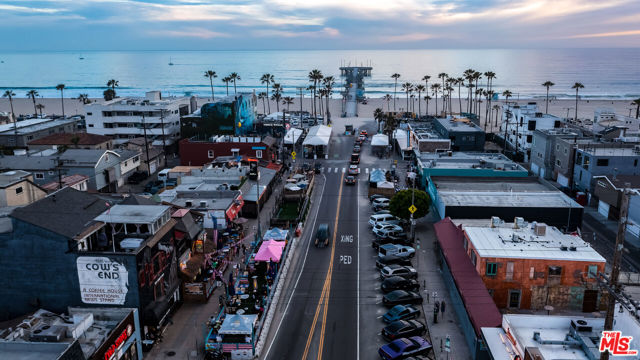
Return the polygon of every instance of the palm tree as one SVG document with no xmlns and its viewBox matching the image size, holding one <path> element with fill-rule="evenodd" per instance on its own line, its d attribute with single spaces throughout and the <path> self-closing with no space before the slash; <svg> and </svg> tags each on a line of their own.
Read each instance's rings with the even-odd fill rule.
<svg viewBox="0 0 640 360">
<path fill-rule="evenodd" d="M 431 78 L 432 77 L 428 75 L 424 75 L 426 76 L 423 76 L 421 80 L 425 81 L 425 88 L 428 90 L 429 89 L 428 82 Z"/>
<path fill-rule="evenodd" d="M 274 77 L 272 74 L 266 73 L 265 74 L 264 73 L 260 79 L 260 80 L 262 84 L 266 84 L 266 92 L 268 95 L 269 91 L 269 85 L 274 82 Z M 268 107 L 269 112 L 271 112 L 270 109 L 270 104 L 269 102 Z"/>
<path fill-rule="evenodd" d="M 401 75 L 397 73 L 395 73 L 390 76 L 394 79 L 394 99 L 393 97 L 394 103 L 394 113 L 396 110 L 396 106 L 397 88 L 397 82 L 399 77 L 400 79 Z"/>
<path fill-rule="evenodd" d="M 225 83 L 226 89 L 226 94 L 228 97 L 229 93 L 229 82 L 231 82 L 231 78 L 228 76 L 221 79 Z"/>
<path fill-rule="evenodd" d="M 17 120 L 16 122 L 14 111 L 12 99 L 16 94 L 11 90 L 7 90 L 3 93 L 2 97 L 6 97 L 9 99 L 12 118 L 13 118 L 14 126 L 14 143 L 16 147 L 17 145 L 17 138 L 18 140 L 17 131 Z"/>
<path fill-rule="evenodd" d="M 471 114 L 472 104 L 472 95 L 473 81 L 475 70 L 471 69 L 466 69 L 463 74 L 464 78 L 469 82 L 466 86 L 468 88 L 467 101 L 467 112 Z"/>
<path fill-rule="evenodd" d="M 208 70 L 204 73 L 204 77 L 209 78 L 210 82 L 210 86 L 212 95 L 212 101 L 214 101 L 215 100 L 213 83 L 213 79 L 218 77 L 215 71 L 209 70 Z"/>
<path fill-rule="evenodd" d="M 639 98 L 632 101 L 631 105 L 635 105 L 636 107 L 636 113 L 635 118 L 638 119 L 640 114 L 640 98 Z"/>
<path fill-rule="evenodd" d="M 548 114 L 549 95 L 549 88 L 555 85 L 554 83 L 550 81 L 547 81 L 543 83 L 542 86 L 546 87 L 546 112 L 544 113 Z"/>
<path fill-rule="evenodd" d="M 410 94 L 413 90 L 413 86 L 411 83 L 407 82 L 403 84 L 402 85 L 402 90 L 406 93 L 407 97 L 407 101 L 406 103 L 407 105 L 406 110 L 407 114 L 410 110 L 409 107 L 409 96 Z"/>
<path fill-rule="evenodd" d="M 576 90 L 576 97 L 575 114 L 574 121 L 578 122 L 577 121 L 578 111 L 578 102 L 579 94 L 578 96 L 579 89 L 585 88 L 584 87 L 584 85 L 578 82 L 576 82 L 571 88 Z"/>
<path fill-rule="evenodd" d="M 287 112 L 289 112 L 289 109 L 290 105 L 294 103 L 294 98 L 289 96 L 283 98 L 282 104 L 287 106 Z"/>
<path fill-rule="evenodd" d="M 316 101 L 316 91 L 319 80 L 320 82 L 323 78 L 323 76 L 321 71 L 317 69 L 313 69 L 315 70 L 310 71 L 308 75 L 309 82 L 313 82 L 312 95 L 312 102 L 314 118 L 317 120 Z"/>
<path fill-rule="evenodd" d="M 36 107 L 40 112 L 40 116 L 42 119 L 42 111 L 45 107 L 46 106 L 40 103 L 36 105 Z"/>
<path fill-rule="evenodd" d="M 105 101 L 109 101 L 115 98 L 115 91 L 110 88 L 103 91 L 103 96 L 105 100 Z"/>
<path fill-rule="evenodd" d="M 282 90 L 283 92 L 282 86 L 278 83 L 274 83 L 272 89 L 273 94 L 271 99 L 276 101 L 277 111 L 278 113 L 279 111 L 279 101 L 281 100 L 282 96 Z M 271 110 L 268 107 L 269 111 Z"/>
<path fill-rule="evenodd" d="M 424 85 L 420 84 L 415 86 L 415 91 L 417 91 L 418 95 L 418 102 L 419 112 L 418 117 L 422 116 L 421 115 L 421 93 L 427 90 L 427 89 Z"/>
<path fill-rule="evenodd" d="M 482 77 L 482 73 L 475 71 L 473 76 L 475 83 L 475 87 L 477 90 L 479 81 Z M 477 114 L 479 109 L 478 103 L 477 102 L 479 93 L 476 91 L 475 95 L 477 96 L 475 98 L 476 104 L 474 108 L 474 114 Z"/>
<path fill-rule="evenodd" d="M 234 72 L 229 75 L 229 78 L 232 83 L 233 81 L 234 91 L 234 95 L 237 94 L 237 90 L 236 85 L 237 85 L 237 81 L 241 80 L 241 77 L 235 72 Z"/>
<path fill-rule="evenodd" d="M 323 85 L 325 86 L 326 112 L 327 123 L 328 125 L 331 121 L 331 117 L 329 100 L 333 92 L 333 87 L 335 84 L 335 80 L 334 76 L 328 76 L 323 79 Z"/>
<path fill-rule="evenodd" d="M 34 116 L 37 117 L 37 111 L 35 97 L 40 95 L 38 93 L 36 90 L 29 90 L 26 94 L 27 97 L 32 99 L 33 104 L 34 108 Z"/>
<path fill-rule="evenodd" d="M 383 110 L 380 108 L 376 108 L 374 111 L 373 115 L 375 120 L 378 121 L 379 121 L 383 118 L 384 114 Z"/>
<path fill-rule="evenodd" d="M 91 101 L 88 94 L 79 94 L 77 98 L 79 102 L 80 102 L 83 104 L 87 104 L 91 103 Z"/>
<path fill-rule="evenodd" d="M 428 115 L 428 112 L 429 102 L 432 98 L 431 96 L 427 95 L 423 98 L 425 100 L 426 106 L 426 110 L 425 114 Z"/>
<path fill-rule="evenodd" d="M 56 86 L 56 90 L 59 90 L 61 93 L 62 114 L 63 118 L 65 117 L 64 108 L 64 98 L 63 93 L 65 86 L 64 84 L 59 84 Z"/>
<path fill-rule="evenodd" d="M 465 79 L 463 77 L 459 77 L 455 79 L 456 83 L 457 86 L 458 84 L 458 92 L 459 106 L 459 110 L 460 114 L 462 114 L 461 95 L 461 86 L 465 84 L 464 83 Z"/>
<path fill-rule="evenodd" d="M 505 102 L 506 103 L 508 104 L 508 98 L 512 96 L 512 92 L 509 90 L 504 90 L 502 94 L 505 98 L 506 99 Z"/>
<path fill-rule="evenodd" d="M 492 89 L 493 81 L 496 77 L 495 73 L 491 71 L 488 71 L 484 73 L 484 74 L 487 79 L 487 85 L 488 89 L 487 94 L 487 101 L 485 107 L 485 118 L 489 118 L 489 114 L 491 106 L 493 92 Z"/>
<path fill-rule="evenodd" d="M 266 114 L 266 108 L 265 99 L 267 96 L 268 95 L 264 92 L 260 92 L 259 94 L 258 92 L 258 99 L 262 99 L 263 105 L 263 114 L 267 115 Z M 224 79 L 223 80 L 224 82 Z"/>
<path fill-rule="evenodd" d="M 431 88 L 435 97 L 435 107 L 436 105 L 435 114 L 436 118 L 438 115 L 438 92 L 441 86 L 437 83 L 435 83 L 431 85 Z"/>
<path fill-rule="evenodd" d="M 443 109 L 445 109 L 445 115 L 446 113 L 446 107 L 444 98 L 445 100 L 444 94 L 446 90 L 446 87 L 445 82 L 449 75 L 443 72 L 444 73 L 439 73 L 438 76 L 442 81 L 443 100 Z"/>
<path fill-rule="evenodd" d="M 496 112 L 495 123 L 496 128 L 498 126 L 498 122 L 500 106 L 498 105 L 494 105 L 493 108 Z"/>
<path fill-rule="evenodd" d="M 387 110 L 389 113 L 390 109 L 389 104 L 392 98 L 393 97 L 389 94 L 387 94 L 383 96 L 383 101 L 384 99 L 387 103 Z"/>
<path fill-rule="evenodd" d="M 119 86 L 119 81 L 115 80 L 116 79 L 112 79 L 107 82 L 107 87 L 111 87 L 111 88 L 113 92 L 113 96 L 114 98 L 116 97 L 116 93 L 115 88 Z"/>
<path fill-rule="evenodd" d="M 449 112 L 451 116 L 452 114 L 452 99 L 451 92 L 454 91 L 453 87 L 451 87 L 451 83 L 452 82 L 448 83 L 446 89 L 448 93 L 448 100 Z M 455 81 L 454 79 L 453 81 Z"/>
</svg>

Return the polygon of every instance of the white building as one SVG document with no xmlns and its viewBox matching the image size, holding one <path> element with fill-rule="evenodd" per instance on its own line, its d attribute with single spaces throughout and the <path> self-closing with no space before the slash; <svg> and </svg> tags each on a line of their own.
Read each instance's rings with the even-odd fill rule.
<svg viewBox="0 0 640 360">
<path fill-rule="evenodd" d="M 533 138 L 533 132 L 537 129 L 553 129 L 562 127 L 564 120 L 556 116 L 539 112 L 536 102 L 531 102 L 525 105 L 511 104 L 503 104 L 502 119 L 500 127 L 499 137 L 504 138 L 506 133 L 506 139 L 510 148 L 515 149 L 524 155 L 524 162 L 529 161 Z"/>
<path fill-rule="evenodd" d="M 147 140 L 155 146 L 169 146 L 179 139 L 180 131 L 180 117 L 189 113 L 190 98 L 186 97 L 172 97 L 163 99 L 159 91 L 146 92 L 145 98 L 118 98 L 108 101 L 92 103 L 85 105 L 87 129 L 88 133 L 110 136 L 114 139 L 114 144 L 121 144 L 130 139 L 144 136 L 144 128 L 146 127 Z"/>
<path fill-rule="evenodd" d="M 616 114 L 614 108 L 597 108 L 594 112 L 594 121 L 592 127 L 592 132 L 599 132 L 607 128 L 614 127 L 623 127 L 627 128 L 627 134 L 640 132 L 640 119 L 636 119 L 632 117 Z"/>
</svg>

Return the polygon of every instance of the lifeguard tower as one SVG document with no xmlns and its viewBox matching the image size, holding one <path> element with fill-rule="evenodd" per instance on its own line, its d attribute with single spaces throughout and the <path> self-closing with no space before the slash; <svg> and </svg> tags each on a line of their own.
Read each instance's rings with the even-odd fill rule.
<svg viewBox="0 0 640 360">
<path fill-rule="evenodd" d="M 359 102 L 367 101 L 364 95 L 365 91 L 364 82 L 364 77 L 370 77 L 372 70 L 371 62 L 367 62 L 366 66 L 362 64 L 359 66 L 350 66 L 350 63 L 345 66 L 340 66 L 340 75 L 344 80 L 345 87 L 341 94 L 343 99 L 342 104 L 342 117 L 358 117 L 357 104 Z"/>
</svg>

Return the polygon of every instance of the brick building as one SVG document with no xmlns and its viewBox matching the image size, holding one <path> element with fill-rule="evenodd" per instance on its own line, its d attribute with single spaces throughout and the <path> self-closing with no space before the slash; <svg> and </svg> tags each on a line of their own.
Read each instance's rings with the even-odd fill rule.
<svg viewBox="0 0 640 360">
<path fill-rule="evenodd" d="M 181 165 L 186 166 L 200 166 L 214 161 L 218 159 L 227 157 L 235 159 L 239 156 L 244 157 L 251 157 L 267 161 L 275 160 L 276 151 L 274 149 L 275 139 L 268 136 L 263 138 L 257 137 L 215 136 L 206 141 L 199 141 L 192 138 L 180 140 L 179 149 Z"/>
<path fill-rule="evenodd" d="M 586 242 L 576 235 L 562 233 L 557 228 L 541 223 L 528 223 L 519 217 L 512 223 L 505 223 L 495 217 L 490 220 L 466 220 L 454 221 L 460 224 L 464 232 L 464 248 L 493 298 L 498 308 L 527 309 L 543 309 L 547 304 L 557 309 L 567 309 L 577 311 L 592 312 L 598 309 L 599 293 L 595 277 L 591 273 L 604 272 L 605 259 Z"/>
</svg>

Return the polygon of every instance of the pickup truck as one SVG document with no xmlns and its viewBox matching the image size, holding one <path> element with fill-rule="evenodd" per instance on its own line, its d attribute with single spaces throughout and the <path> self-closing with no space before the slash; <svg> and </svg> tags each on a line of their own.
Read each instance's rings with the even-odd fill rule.
<svg viewBox="0 0 640 360">
<path fill-rule="evenodd" d="M 415 254 L 415 249 L 411 247 L 403 245 L 391 244 L 386 244 L 380 246 L 378 250 L 378 258 L 390 255 L 396 255 L 402 257 L 408 258 L 412 258 Z"/>
</svg>

